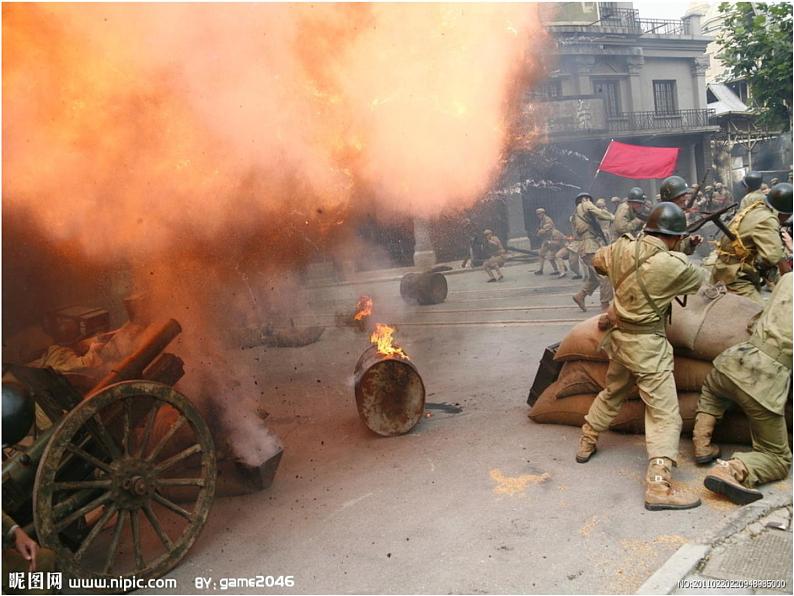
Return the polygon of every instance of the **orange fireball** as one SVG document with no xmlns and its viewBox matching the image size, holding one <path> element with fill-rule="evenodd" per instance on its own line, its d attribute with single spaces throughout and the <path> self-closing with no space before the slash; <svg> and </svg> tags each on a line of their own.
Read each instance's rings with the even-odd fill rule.
<svg viewBox="0 0 794 596">
<path fill-rule="evenodd" d="M 360 297 L 357 303 L 356 308 L 356 312 L 354 316 L 354 320 L 361 321 L 368 317 L 372 314 L 373 304 L 373 300 L 368 296 L 365 295 Z"/>
</svg>

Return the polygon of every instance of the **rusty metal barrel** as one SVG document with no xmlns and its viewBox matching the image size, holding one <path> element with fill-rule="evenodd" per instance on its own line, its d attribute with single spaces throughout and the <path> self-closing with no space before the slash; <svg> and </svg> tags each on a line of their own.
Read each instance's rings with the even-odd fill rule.
<svg viewBox="0 0 794 596">
<path fill-rule="evenodd" d="M 446 279 L 443 274 L 434 272 L 426 272 L 424 273 L 408 273 L 401 279 L 400 288 L 400 292 L 403 299 L 409 302 L 416 302 L 421 305 L 425 305 L 438 304 L 444 302 L 448 293 L 448 288 Z"/>
<path fill-rule="evenodd" d="M 425 387 L 416 367 L 412 362 L 397 355 L 383 355 L 374 344 L 362 354 L 355 367 L 354 376 L 356 401 L 359 415 L 369 429 L 382 436 L 393 436 L 407 433 L 418 423 L 424 413 L 425 397 Z"/>
</svg>

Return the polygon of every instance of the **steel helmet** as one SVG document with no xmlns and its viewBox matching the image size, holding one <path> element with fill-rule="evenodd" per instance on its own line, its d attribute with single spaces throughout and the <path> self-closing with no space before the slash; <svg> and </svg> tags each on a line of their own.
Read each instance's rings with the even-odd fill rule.
<svg viewBox="0 0 794 596">
<path fill-rule="evenodd" d="M 760 188 L 763 181 L 763 176 L 759 172 L 753 171 L 749 171 L 744 177 L 742 181 L 743 185 L 749 190 L 757 190 Z"/>
<path fill-rule="evenodd" d="M 575 202 L 578 206 L 584 198 L 588 198 L 592 201 L 592 195 L 588 192 L 583 192 L 578 194 L 575 198 Z"/>
<path fill-rule="evenodd" d="M 789 183 L 779 183 L 773 187 L 765 197 L 768 205 L 780 213 L 791 214 L 793 210 L 792 205 L 792 192 L 793 186 Z"/>
<path fill-rule="evenodd" d="M 536 210 L 536 214 L 540 215 L 545 213 L 545 209 L 543 208 L 537 208 Z"/>
<path fill-rule="evenodd" d="M 488 236 L 486 235 L 491 235 L 493 234 L 492 230 L 488 229 L 486 229 L 483 231 L 483 235 Z"/>
<path fill-rule="evenodd" d="M 677 198 L 686 193 L 690 190 L 688 185 L 684 179 L 678 176 L 670 176 L 663 181 L 660 188 L 660 195 L 661 201 L 667 202 L 672 201 Z"/>
<path fill-rule="evenodd" d="M 682 209 L 672 202 L 661 202 L 654 207 L 649 216 L 644 227 L 644 231 L 667 235 L 678 236 L 686 235 L 687 231 L 686 217 Z"/>
<path fill-rule="evenodd" d="M 604 198 L 600 198 L 596 201 L 595 205 L 601 208 L 606 208 L 606 201 Z"/>
<path fill-rule="evenodd" d="M 637 187 L 633 187 L 629 192 L 626 200 L 630 203 L 644 203 L 646 199 L 645 193 L 641 188 Z"/>
<path fill-rule="evenodd" d="M 18 382 L 10 381 L 2 383 L 2 442 L 4 446 L 16 444 L 25 437 L 33 424 L 35 417 L 35 406 L 28 390 Z"/>
</svg>

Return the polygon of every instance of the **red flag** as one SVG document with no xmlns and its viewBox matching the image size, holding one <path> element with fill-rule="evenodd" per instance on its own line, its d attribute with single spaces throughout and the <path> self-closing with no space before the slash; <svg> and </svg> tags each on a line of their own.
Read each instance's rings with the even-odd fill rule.
<svg viewBox="0 0 794 596">
<path fill-rule="evenodd" d="M 679 148 L 675 148 L 640 146 L 621 143 L 613 140 L 609 143 L 598 170 L 633 179 L 645 179 L 664 178 L 673 174 L 679 153 Z"/>
</svg>

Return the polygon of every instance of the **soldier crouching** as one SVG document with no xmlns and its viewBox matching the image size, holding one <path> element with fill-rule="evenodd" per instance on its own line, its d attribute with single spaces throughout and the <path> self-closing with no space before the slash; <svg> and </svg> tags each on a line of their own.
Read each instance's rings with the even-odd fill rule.
<svg viewBox="0 0 794 596">
<path fill-rule="evenodd" d="M 746 504 L 764 497 L 755 487 L 761 484 L 785 478 L 791 467 L 792 459 L 784 413 L 788 395 L 792 365 L 792 273 L 788 272 L 780 279 L 749 340 L 731 347 L 721 353 L 714 361 L 714 367 L 702 387 L 693 433 L 696 464 L 710 463 L 720 455 L 720 449 L 711 443 L 712 434 L 716 425 L 731 404 L 737 404 L 749 419 L 753 450 L 749 452 L 735 453 L 729 461 L 720 461 L 707 475 L 703 483 L 709 490 L 724 495 L 734 503 Z"/>
<path fill-rule="evenodd" d="M 673 252 L 686 234 L 686 219 L 683 211 L 674 204 L 666 202 L 656 206 L 650 214 L 643 234 L 636 239 L 626 234 L 612 244 L 599 249 L 592 262 L 597 272 L 608 276 L 614 289 L 614 298 L 609 317 L 613 325 L 604 343 L 610 357 L 605 389 L 598 394 L 585 418 L 576 458 L 579 463 L 586 463 L 595 452 L 598 435 L 608 429 L 635 382 L 645 405 L 645 425 L 646 445 L 649 462 L 646 479 L 645 506 L 647 510 L 686 509 L 700 506 L 700 499 L 688 492 L 672 490 L 671 471 L 678 458 L 678 447 L 682 424 L 673 372 L 673 350 L 666 336 L 665 325 L 672 301 L 676 296 L 696 293 L 702 282 L 698 269 L 680 252 Z"/>
</svg>

